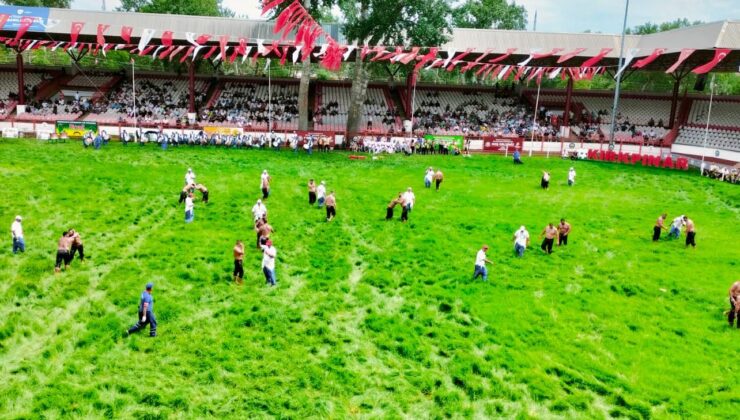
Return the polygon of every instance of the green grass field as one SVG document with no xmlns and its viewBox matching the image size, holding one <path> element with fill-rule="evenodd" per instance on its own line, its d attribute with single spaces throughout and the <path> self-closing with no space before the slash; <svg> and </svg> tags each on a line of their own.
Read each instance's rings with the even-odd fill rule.
<svg viewBox="0 0 740 420">
<path fill-rule="evenodd" d="M 0 169 L 7 198 L 0 203 L 0 222 L 5 225 L 0 263 L 0 417 L 233 418 L 436 418 L 547 417 L 732 418 L 739 406 L 737 353 L 740 331 L 726 325 L 727 289 L 740 275 L 737 229 L 740 225 L 740 188 L 689 174 L 650 168 L 538 158 L 516 168 L 505 157 L 391 156 L 378 161 L 349 161 L 344 153 L 308 156 L 262 151 L 185 148 L 167 150 L 115 144 L 96 152 L 72 143 L 51 145 L 33 141 L 1 141 Z M 268 168 L 274 183 L 268 207 L 278 254 L 278 288 L 265 287 L 251 224 L 251 206 L 259 196 L 259 174 Z M 682 241 L 650 242 L 654 219 L 662 212 L 690 215 L 697 223 L 697 249 L 685 249 Z M 56 242 L 63 229 L 80 230 L 90 259 L 57 276 L 53 272 Z M 159 337 L 150 340 L 146 332 L 124 338 L 121 333 L 135 322 L 138 297 L 147 281 L 153 281 Z M 211 204 L 196 203 L 195 222 L 186 226 L 177 198 L 189 165 L 211 192 Z M 338 218 L 326 224 L 322 210 L 308 208 L 305 184 L 312 176 L 337 192 Z M 573 224 L 571 243 L 548 256 L 541 254 L 537 237 L 545 225 L 564 216 Z M 407 186 L 414 187 L 418 201 L 408 224 L 383 221 L 387 201 Z M 247 245 L 245 285 L 232 284 L 232 243 L 241 237 Z M 483 242 L 490 245 L 489 283 L 471 282 L 475 254 Z M 16 213 L 23 215 L 27 253 L 13 256 L 8 229 Z M 523 259 L 515 259 L 511 236 L 522 223 L 532 232 L 532 246 Z M 422 188 L 425 167 L 440 167 L 447 177 L 439 192 Z M 542 169 L 554 172 L 550 191 L 538 188 Z M 565 172 L 575 163 L 578 185 L 568 189 Z"/>
</svg>

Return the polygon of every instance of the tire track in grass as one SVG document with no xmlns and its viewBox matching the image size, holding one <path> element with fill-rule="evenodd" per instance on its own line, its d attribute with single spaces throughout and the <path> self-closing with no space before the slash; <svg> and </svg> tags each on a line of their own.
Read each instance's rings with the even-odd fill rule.
<svg viewBox="0 0 740 420">
<path fill-rule="evenodd" d="M 177 208 L 170 207 L 166 212 L 153 212 L 147 220 L 154 219 L 156 223 L 150 224 L 140 222 L 138 226 L 142 226 L 143 234 L 127 247 L 125 253 L 115 262 L 103 267 L 99 267 L 96 273 L 92 274 L 87 289 L 92 292 L 71 301 L 60 310 L 56 310 L 49 314 L 45 308 L 39 308 L 28 316 L 33 316 L 41 312 L 46 313 L 46 320 L 50 315 L 52 319 L 42 333 L 32 336 L 27 339 L 9 346 L 9 351 L 0 358 L 1 372 L 8 377 L 16 370 L 23 361 L 36 359 L 45 346 L 50 343 L 53 337 L 57 335 L 56 331 L 62 326 L 73 320 L 82 307 L 100 301 L 106 295 L 105 291 L 96 289 L 98 285 L 110 274 L 122 266 L 135 255 L 154 231 L 175 215 Z M 66 356 L 57 361 L 57 366 L 63 367 Z M 11 381 L 5 381 L 4 386 L 11 385 Z"/>
</svg>

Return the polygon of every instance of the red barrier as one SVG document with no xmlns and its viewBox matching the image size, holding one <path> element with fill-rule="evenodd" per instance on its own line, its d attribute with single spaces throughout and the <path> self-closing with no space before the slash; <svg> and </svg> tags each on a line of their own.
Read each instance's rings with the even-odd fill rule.
<svg viewBox="0 0 740 420">
<path fill-rule="evenodd" d="M 664 158 L 654 155 L 642 155 L 638 153 L 628 153 L 616 152 L 609 150 L 605 151 L 601 150 L 588 150 L 588 159 L 592 160 L 634 165 L 640 163 L 644 166 L 657 167 L 681 170 L 689 170 L 689 162 L 686 158 L 680 157 L 675 160 L 669 155 Z"/>
</svg>

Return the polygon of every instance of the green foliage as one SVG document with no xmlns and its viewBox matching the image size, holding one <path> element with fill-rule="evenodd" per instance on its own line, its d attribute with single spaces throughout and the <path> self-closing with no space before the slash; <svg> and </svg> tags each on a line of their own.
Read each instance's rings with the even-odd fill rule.
<svg viewBox="0 0 740 420">
<path fill-rule="evenodd" d="M 704 22 L 698 20 L 692 22 L 685 18 L 680 18 L 673 21 L 665 22 L 658 24 L 650 22 L 635 26 L 634 28 L 628 28 L 626 31 L 627 34 L 642 35 L 657 33 L 671 30 L 703 24 Z"/>
<path fill-rule="evenodd" d="M 188 0 L 122 0 L 121 5 L 117 10 L 124 11 L 151 13 L 176 14 L 181 15 L 206 16 L 219 16 L 234 17 L 234 12 L 222 6 L 223 0 L 200 0 L 196 1 Z"/>
<path fill-rule="evenodd" d="M 71 0 L 8 0 L 0 2 L 0 4 L 15 5 L 20 6 L 43 7 L 69 8 L 71 4 Z"/>
<path fill-rule="evenodd" d="M 506 0 L 468 0 L 452 10 L 453 26 L 463 28 L 494 29 L 512 29 L 523 30 L 526 26 L 527 13 L 525 8 L 514 3 L 510 3 Z"/>
<path fill-rule="evenodd" d="M 379 160 L 349 161 L 346 154 L 300 154 L 184 147 L 167 150 L 113 143 L 99 151 L 85 150 L 76 142 L 52 145 L 30 140 L 1 140 L 0 171 L 8 200 L 0 201 L 0 219 L 8 222 L 18 213 L 24 216 L 27 252 L 13 257 L 7 236 L 0 253 L 0 394 L 0 410 L 6 418 L 443 418 L 603 418 L 611 415 L 638 418 L 724 418 L 737 407 L 736 366 L 738 330 L 726 327 L 727 288 L 736 277 L 740 254 L 733 229 L 740 221 L 740 190 L 735 186 L 701 178 L 694 174 L 602 163 L 533 158 L 516 167 L 505 157 L 387 156 Z M 272 173 L 273 189 L 267 204 L 276 233 L 278 288 L 265 288 L 248 212 L 260 193 L 255 182 L 265 167 Z M 653 219 L 662 212 L 690 215 L 698 225 L 698 248 L 686 250 L 680 241 L 650 241 Z M 81 232 L 89 259 L 57 276 L 51 272 L 57 237 L 67 227 Z M 151 340 L 143 333 L 122 339 L 121 333 L 135 321 L 138 296 L 147 281 L 153 281 L 159 337 Z M 185 169 L 191 165 L 212 195 L 210 204 L 196 203 L 194 224 L 185 225 L 177 200 Z M 564 216 L 574 225 L 569 245 L 546 257 L 536 247 L 539 228 Z M 338 218 L 326 224 L 322 210 L 308 208 L 305 183 L 311 176 L 337 191 Z M 417 202 L 408 224 L 383 221 L 387 200 L 408 186 L 416 187 Z M 239 237 L 247 244 L 245 286 L 233 286 L 231 248 Z M 490 244 L 490 283 L 470 280 L 475 253 L 482 243 Z M 514 258 L 510 234 L 522 224 L 531 229 L 533 246 L 522 259 Z M 441 167 L 446 176 L 439 192 L 420 187 L 427 166 Z M 554 173 L 549 192 L 538 188 L 542 169 Z M 567 188 L 564 174 L 574 165 L 579 175 L 576 186 Z"/>
</svg>

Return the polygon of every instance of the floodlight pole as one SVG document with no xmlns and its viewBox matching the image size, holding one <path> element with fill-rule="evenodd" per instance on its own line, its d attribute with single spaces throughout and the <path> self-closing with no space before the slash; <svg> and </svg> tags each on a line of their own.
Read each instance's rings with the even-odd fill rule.
<svg viewBox="0 0 740 420">
<path fill-rule="evenodd" d="M 271 94 L 271 61 L 268 57 L 267 65 L 268 75 L 268 128 L 270 139 L 270 144 L 272 141 L 272 117 Z"/>
<path fill-rule="evenodd" d="M 621 41 L 620 52 L 617 71 L 617 76 L 614 100 L 611 118 L 610 133 L 610 145 L 613 145 L 615 140 L 615 128 L 616 114 L 619 102 L 621 79 L 621 72 L 619 71 L 622 67 L 624 58 L 623 56 L 627 23 L 627 19 L 629 7 L 629 0 L 626 1 Z"/>
<path fill-rule="evenodd" d="M 415 104 L 416 88 L 418 81 L 418 75 L 414 75 L 413 78 L 414 83 L 412 96 L 411 111 L 411 125 L 412 123 L 411 134 L 412 139 L 413 141 L 414 133 L 414 122 Z"/>
<path fill-rule="evenodd" d="M 706 125 L 703 146 L 702 156 L 700 170 L 703 176 L 703 171 L 706 152 L 708 139 L 709 129 L 710 122 L 713 103 L 714 84 L 715 80 L 715 74 L 713 74 L 712 79 L 710 83 L 710 99 Z"/>
<path fill-rule="evenodd" d="M 533 115 L 533 121 L 531 133 L 531 141 L 529 153 L 529 157 L 531 157 L 533 148 L 534 136 L 535 132 L 534 127 L 536 123 L 537 119 L 537 114 L 539 110 L 539 106 L 540 94 L 541 83 L 538 83 L 537 95 L 536 100 L 535 109 Z"/>
</svg>

